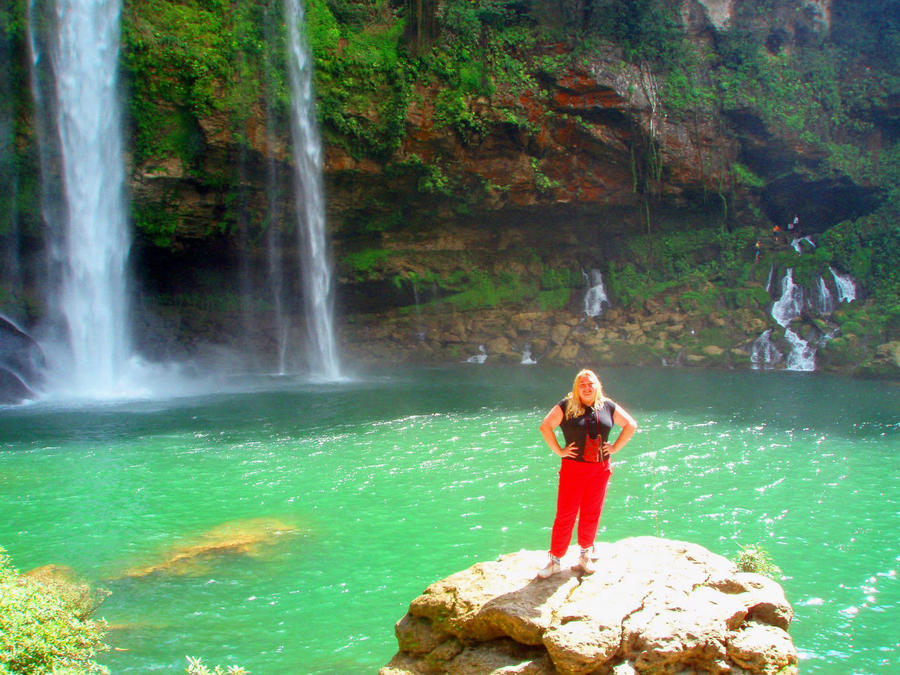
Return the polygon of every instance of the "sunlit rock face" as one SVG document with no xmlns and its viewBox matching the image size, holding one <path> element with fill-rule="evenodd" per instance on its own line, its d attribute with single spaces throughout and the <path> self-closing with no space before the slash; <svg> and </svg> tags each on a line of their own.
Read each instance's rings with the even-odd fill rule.
<svg viewBox="0 0 900 675">
<path fill-rule="evenodd" d="M 730 27 L 730 23 L 733 17 L 735 0 L 693 0 L 690 2 L 686 2 L 685 6 L 696 4 L 700 6 L 706 19 L 712 26 L 718 30 L 723 30 Z M 684 11 L 688 7 L 682 7 Z"/>
<path fill-rule="evenodd" d="M 772 27 L 779 26 L 790 32 L 796 33 L 799 27 L 817 33 L 827 33 L 831 28 L 831 0 L 793 0 L 776 4 L 770 12 L 760 18 L 764 21 L 768 21 Z M 681 14 L 686 24 L 704 22 L 719 31 L 735 27 L 735 22 L 741 22 L 743 10 L 750 10 L 759 16 L 756 2 L 736 0 L 686 0 L 681 7 Z"/>
<path fill-rule="evenodd" d="M 579 555 L 575 547 L 563 560 L 563 571 L 547 579 L 535 579 L 535 573 L 546 560 L 545 552 L 523 551 L 478 564 L 435 583 L 411 603 L 408 613 L 395 626 L 400 651 L 381 671 L 381 675 L 413 675 L 436 672 L 455 673 L 496 672 L 545 674 L 632 673 L 797 673 L 797 652 L 787 631 L 794 613 L 779 584 L 763 576 L 739 572 L 732 562 L 697 545 L 653 537 L 637 537 L 597 546 L 597 572 L 588 576 L 571 567 Z"/>
</svg>

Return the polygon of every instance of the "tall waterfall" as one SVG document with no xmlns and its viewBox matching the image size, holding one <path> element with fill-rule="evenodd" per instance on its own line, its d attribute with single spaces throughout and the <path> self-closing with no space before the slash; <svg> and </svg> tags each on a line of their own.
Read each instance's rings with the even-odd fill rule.
<svg viewBox="0 0 900 675">
<path fill-rule="evenodd" d="M 56 113 L 49 123 L 56 128 L 63 202 L 60 206 L 58 240 L 49 247 L 59 269 L 58 288 L 51 289 L 50 306 L 62 317 L 71 364 L 59 364 L 67 387 L 77 393 L 104 396 L 118 392 L 131 349 L 128 322 L 127 260 L 131 243 L 127 220 L 121 114 L 118 93 L 118 70 L 121 0 L 57 0 L 52 22 L 57 28 L 56 35 L 47 40 L 53 81 L 53 103 L 45 108 Z M 47 66 L 38 63 L 46 54 L 34 53 L 35 69 Z"/>
<path fill-rule="evenodd" d="M 312 59 L 302 31 L 305 20 L 305 11 L 301 0 L 285 0 L 285 18 L 288 29 L 289 71 L 292 97 L 291 126 L 295 165 L 295 194 L 297 210 L 299 244 L 302 251 L 302 272 L 309 339 L 309 357 L 313 374 L 326 379 L 336 379 L 341 375 L 333 328 L 333 294 L 331 270 L 331 257 L 326 234 L 324 191 L 322 183 L 322 149 L 315 117 L 315 104 L 312 85 Z"/>
</svg>

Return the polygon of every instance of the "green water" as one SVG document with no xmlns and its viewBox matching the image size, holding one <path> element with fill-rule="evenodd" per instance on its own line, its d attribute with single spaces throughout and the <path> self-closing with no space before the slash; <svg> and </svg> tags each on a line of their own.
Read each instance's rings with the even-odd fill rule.
<svg viewBox="0 0 900 675">
<path fill-rule="evenodd" d="M 188 654 L 212 664 L 240 663 L 256 675 L 283 673 L 373 673 L 396 653 L 393 625 L 428 584 L 472 564 L 523 548 L 546 549 L 553 514 L 557 460 L 543 444 L 536 428 L 545 413 L 571 387 L 572 369 L 461 367 L 373 374 L 332 385 L 310 385 L 283 379 L 254 383 L 254 391 L 170 400 L 81 406 L 44 403 L 0 412 L 0 540 L 22 571 L 48 563 L 65 564 L 113 592 L 99 611 L 115 628 L 108 638 L 117 650 L 102 657 L 113 673 L 183 672 Z M 783 571 L 782 583 L 796 611 L 791 629 L 804 673 L 900 673 L 898 617 L 900 550 L 900 387 L 884 383 L 806 374 L 672 370 L 610 369 L 600 373 L 607 391 L 637 418 L 641 429 L 616 461 L 599 540 L 649 534 L 693 541 L 732 558 L 743 544 L 762 543 Z M 158 573 L 122 579 L 123 571 L 158 561 L 163 552 L 226 522 L 272 518 L 295 527 L 255 555 L 221 555 L 184 574 Z"/>
</svg>

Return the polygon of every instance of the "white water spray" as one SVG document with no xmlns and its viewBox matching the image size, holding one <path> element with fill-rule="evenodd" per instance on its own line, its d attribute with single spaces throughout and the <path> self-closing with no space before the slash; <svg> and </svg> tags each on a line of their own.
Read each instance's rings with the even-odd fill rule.
<svg viewBox="0 0 900 675">
<path fill-rule="evenodd" d="M 803 289 L 796 285 L 793 278 L 793 268 L 789 268 L 782 281 L 782 296 L 774 304 L 771 311 L 771 315 L 779 325 L 785 328 L 785 337 L 791 345 L 791 350 L 786 359 L 786 369 L 796 371 L 815 371 L 815 350 L 804 340 L 789 328 L 790 323 L 801 315 L 804 305 Z"/>
<path fill-rule="evenodd" d="M 831 293 L 826 284 L 825 280 L 820 275 L 817 282 L 815 300 L 815 311 L 821 316 L 830 316 L 834 310 L 834 301 Z"/>
<path fill-rule="evenodd" d="M 605 306 L 609 306 L 610 304 L 600 270 L 592 269 L 590 276 L 583 272 L 586 281 L 589 287 L 584 299 L 584 308 L 585 314 L 589 317 L 596 317 L 601 315 Z"/>
<path fill-rule="evenodd" d="M 852 302 L 856 300 L 857 293 L 855 283 L 852 277 L 848 275 L 842 275 L 830 267 L 830 270 L 834 279 L 838 293 L 838 302 Z"/>
<path fill-rule="evenodd" d="M 776 364 L 783 360 L 783 356 L 772 341 L 771 338 L 772 329 L 767 329 L 753 342 L 751 353 L 751 362 L 753 369 L 771 369 Z"/>
<path fill-rule="evenodd" d="M 315 104 L 312 85 L 312 59 L 301 29 L 305 21 L 305 12 L 301 0 L 285 0 L 285 19 L 288 29 L 289 71 L 292 96 L 291 125 L 295 165 L 295 196 L 299 222 L 298 229 L 300 247 L 304 252 L 301 271 L 304 283 L 304 296 L 309 338 L 309 356 L 313 374 L 328 381 L 341 377 L 333 328 L 333 295 L 331 269 L 331 258 L 326 235 L 324 192 L 322 181 L 322 148 L 315 119 Z"/>
<path fill-rule="evenodd" d="M 52 56 L 55 69 L 55 89 L 65 205 L 65 236 L 61 246 L 62 278 L 58 304 L 67 326 L 72 365 L 64 369 L 67 384 L 77 393 L 104 396 L 119 393 L 131 348 L 128 326 L 128 296 L 126 266 L 131 242 L 127 224 L 121 118 L 117 84 L 121 8 L 119 0 L 58 0 L 56 14 L 59 30 Z"/>
<path fill-rule="evenodd" d="M 793 274 L 793 268 L 789 268 L 782 280 L 782 295 L 773 305 L 771 312 L 772 316 L 780 326 L 787 327 L 791 321 L 800 316 L 803 308 L 804 301 L 802 288 L 794 283 Z"/>
</svg>

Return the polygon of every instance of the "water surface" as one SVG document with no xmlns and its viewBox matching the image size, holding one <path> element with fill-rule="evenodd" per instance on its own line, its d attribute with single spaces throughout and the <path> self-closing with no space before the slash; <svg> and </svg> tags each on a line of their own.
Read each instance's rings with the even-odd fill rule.
<svg viewBox="0 0 900 675">
<path fill-rule="evenodd" d="M 574 371 L 533 366 L 494 368 L 488 364 L 361 375 L 338 384 L 307 384 L 287 378 L 253 382 L 253 391 L 161 400 L 82 405 L 45 403 L 0 411 L 0 539 L 22 571 L 49 563 L 64 564 L 113 592 L 99 612 L 115 627 L 109 641 L 118 649 L 102 657 L 113 673 L 183 672 L 186 653 L 212 664 L 242 664 L 254 673 L 373 673 L 397 651 L 393 625 L 428 584 L 465 567 L 521 548 L 546 549 L 553 515 L 557 460 L 543 444 L 536 428 L 546 411 L 570 388 Z M 797 613 L 791 629 L 804 673 L 891 673 L 900 669 L 897 634 L 900 499 L 896 486 L 900 463 L 900 388 L 887 383 L 798 373 L 724 372 L 622 368 L 601 371 L 606 391 L 637 418 L 641 429 L 617 459 L 599 538 L 608 542 L 635 535 L 658 535 L 695 542 L 733 558 L 743 544 L 760 543 L 783 570 L 782 583 Z M 264 520 L 289 527 L 250 555 L 222 553 L 187 569 L 123 577 L 136 568 L 158 565 L 168 551 L 202 540 L 202 534 L 228 523 L 252 526 Z"/>
</svg>

